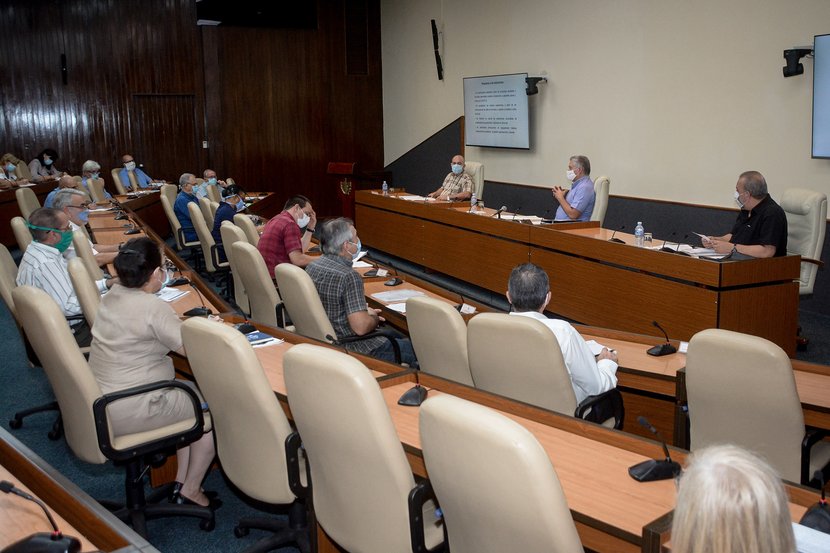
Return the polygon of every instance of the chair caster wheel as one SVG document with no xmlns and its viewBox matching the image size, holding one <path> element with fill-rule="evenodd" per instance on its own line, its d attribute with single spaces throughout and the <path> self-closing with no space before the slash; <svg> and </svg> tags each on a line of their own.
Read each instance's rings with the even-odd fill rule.
<svg viewBox="0 0 830 553">
<path fill-rule="evenodd" d="M 62 436 L 62 432 L 53 430 L 52 430 L 47 433 L 47 437 L 52 441 L 56 441 L 59 440 Z"/>
<path fill-rule="evenodd" d="M 249 533 L 249 529 L 238 526 L 236 526 L 233 530 L 234 536 L 237 538 L 241 538 L 247 536 Z"/>
<path fill-rule="evenodd" d="M 199 526 L 201 530 L 208 532 L 215 530 L 215 518 L 210 519 L 204 519 L 200 521 Z"/>
<path fill-rule="evenodd" d="M 9 421 L 9 424 L 10 428 L 14 429 L 18 429 L 22 427 L 22 420 L 18 419 L 13 419 Z"/>
</svg>

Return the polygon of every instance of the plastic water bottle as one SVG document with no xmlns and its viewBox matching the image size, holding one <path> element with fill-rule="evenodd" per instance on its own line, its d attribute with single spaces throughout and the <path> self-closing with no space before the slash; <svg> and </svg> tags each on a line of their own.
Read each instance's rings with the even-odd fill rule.
<svg viewBox="0 0 830 553">
<path fill-rule="evenodd" d="M 634 233 L 635 239 L 635 245 L 638 247 L 644 247 L 644 233 L 645 235 L 644 228 L 642 222 L 637 222 Z"/>
<path fill-rule="evenodd" d="M 386 181 L 383 181 L 382 186 L 382 193 L 384 196 L 388 196 L 389 194 L 389 189 L 388 185 Z"/>
<path fill-rule="evenodd" d="M 470 200 L 471 207 L 470 210 L 471 213 L 476 213 L 477 211 L 477 199 L 475 193 L 472 193 Z"/>
</svg>

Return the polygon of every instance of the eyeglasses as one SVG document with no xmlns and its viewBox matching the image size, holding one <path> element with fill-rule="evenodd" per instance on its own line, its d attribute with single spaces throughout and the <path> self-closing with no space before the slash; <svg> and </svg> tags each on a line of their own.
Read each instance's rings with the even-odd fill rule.
<svg viewBox="0 0 830 553">
<path fill-rule="evenodd" d="M 91 204 L 91 202 L 85 202 L 80 205 L 70 205 L 66 207 L 69 207 L 79 209 L 88 209 Z"/>
</svg>

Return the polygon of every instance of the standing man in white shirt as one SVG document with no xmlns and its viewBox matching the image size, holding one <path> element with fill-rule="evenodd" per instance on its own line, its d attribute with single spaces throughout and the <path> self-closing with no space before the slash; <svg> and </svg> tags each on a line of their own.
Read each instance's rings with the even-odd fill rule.
<svg viewBox="0 0 830 553">
<path fill-rule="evenodd" d="M 606 348 L 595 358 L 586 342 L 571 324 L 562 320 L 547 318 L 543 313 L 551 298 L 548 275 L 541 268 L 531 263 L 525 263 L 514 268 L 510 275 L 506 297 L 512 308 L 510 315 L 522 316 L 538 320 L 550 329 L 557 339 L 568 371 L 578 404 L 588 397 L 603 393 L 616 387 L 617 355 Z"/>
<path fill-rule="evenodd" d="M 67 270 L 67 263 L 62 254 L 72 242 L 72 232 L 69 219 L 65 213 L 51 208 L 39 208 L 30 215 L 28 224 L 34 240 L 27 249 L 20 263 L 16 280 L 17 286 L 28 285 L 42 289 L 50 295 L 61 308 L 65 317 L 72 318 L 69 323 L 78 345 L 82 347 L 90 345 L 92 337 L 90 327 L 82 316 L 82 310 Z M 112 278 L 96 281 L 99 292 L 104 293 L 117 279 Z"/>
</svg>

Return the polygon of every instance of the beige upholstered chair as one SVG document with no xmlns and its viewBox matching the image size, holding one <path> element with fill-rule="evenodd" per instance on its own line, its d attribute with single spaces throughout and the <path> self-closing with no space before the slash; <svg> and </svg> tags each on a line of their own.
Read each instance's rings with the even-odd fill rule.
<svg viewBox="0 0 830 553">
<path fill-rule="evenodd" d="M 790 359 L 780 347 L 762 338 L 720 329 L 709 329 L 696 333 L 689 343 L 686 368 L 686 384 L 690 423 L 691 451 L 717 443 L 731 443 L 759 453 L 768 460 L 785 479 L 806 484 L 811 478 L 815 470 L 825 467 L 830 460 L 830 444 L 821 441 L 810 448 L 803 446 L 803 441 L 810 442 L 805 436 L 805 426 Z"/>
<path fill-rule="evenodd" d="M 250 217 L 242 213 L 237 213 L 233 219 L 234 224 L 239 227 L 244 231 L 249 243 L 255 247 L 258 246 L 260 235 Z"/>
<path fill-rule="evenodd" d="M 616 389 L 586 399 L 578 405 L 571 380 L 555 335 L 541 322 L 525 317 L 517 317 L 501 313 L 482 313 L 472 318 L 468 324 L 468 355 L 472 377 L 476 387 L 491 392 L 563 414 L 594 421 L 621 429 L 624 415 L 621 396 Z M 598 408 L 597 413 L 605 412 L 609 415 L 600 420 L 590 414 L 589 407 L 598 403 L 608 401 L 608 411 L 602 411 Z"/>
<path fill-rule="evenodd" d="M 411 341 L 422 372 L 434 375 L 470 386 L 474 386 L 469 366 L 467 347 L 467 326 L 462 316 L 455 308 L 443 301 L 424 296 L 409 298 L 406 302 L 406 318 Z"/>
<path fill-rule="evenodd" d="M 88 188 L 92 201 L 96 203 L 101 203 L 107 200 L 105 192 L 105 184 L 103 179 L 99 177 L 98 179 L 88 179 L 87 182 Z"/>
<path fill-rule="evenodd" d="M 211 209 L 210 203 L 211 203 L 209 199 L 205 197 L 200 197 L 198 200 L 198 206 L 203 216 L 205 222 L 209 231 L 213 230 L 214 222 L 214 213 Z"/>
<path fill-rule="evenodd" d="M 127 189 L 121 181 L 119 174 L 120 174 L 121 168 L 119 167 L 111 170 L 111 175 L 115 189 L 119 195 L 127 195 Z M 131 175 L 133 173 L 127 173 Z"/>
<path fill-rule="evenodd" d="M 219 203 L 222 201 L 221 196 L 220 190 L 218 185 L 209 185 L 207 188 L 207 197 L 213 202 Z"/>
<path fill-rule="evenodd" d="M 73 245 L 76 256 L 84 262 L 88 275 L 93 281 L 102 279 L 104 275 L 95 258 L 87 236 L 82 230 L 78 229 L 73 232 Z"/>
<path fill-rule="evenodd" d="M 812 295 L 818 268 L 824 264 L 820 259 L 824 243 L 827 221 L 827 196 L 822 193 L 800 188 L 789 188 L 782 194 L 781 205 L 787 217 L 788 231 L 787 250 L 789 254 L 802 255 L 801 272 L 799 280 L 799 291 L 801 295 Z"/>
<path fill-rule="evenodd" d="M 187 241 L 180 223 L 173 209 L 174 202 L 170 202 L 167 196 L 162 192 L 160 199 L 163 209 L 169 221 L 176 244 L 177 250 L 182 250 L 185 248 L 192 248 L 200 245 L 198 240 L 196 241 Z"/>
<path fill-rule="evenodd" d="M 72 284 L 86 320 L 90 327 L 94 326 L 95 319 L 99 305 L 100 305 L 101 295 L 95 282 L 88 272 L 86 262 L 78 256 L 69 260 L 68 265 L 68 270 Z"/>
<path fill-rule="evenodd" d="M 579 553 L 583 551 L 563 490 L 548 455 L 533 435 L 524 427 L 489 408 L 448 395 L 439 395 L 427 399 L 420 408 L 419 424 L 423 454 L 430 481 L 445 518 L 449 544 L 454 553 L 494 553 L 508 551 L 563 553 Z"/>
<path fill-rule="evenodd" d="M 189 202 L 187 205 L 193 226 L 196 232 L 202 251 L 206 269 L 209 275 L 217 273 L 221 274 L 224 278 L 229 277 L 228 273 L 230 269 L 229 262 L 220 260 L 217 246 L 200 208 L 195 202 Z M 224 282 L 226 288 L 230 286 L 231 281 L 227 278 Z"/>
<path fill-rule="evenodd" d="M 63 419 L 67 443 L 76 456 L 87 463 L 102 464 L 109 459 L 126 467 L 126 496 L 130 504 L 113 513 L 123 520 L 131 522 L 136 531 L 146 536 L 145 517 L 174 516 L 194 516 L 202 519 L 202 529 L 212 529 L 215 523 L 211 509 L 207 507 L 171 504 L 167 502 L 167 489 L 157 504 L 146 504 L 142 475 L 149 459 L 157 457 L 161 453 L 202 438 L 204 423 L 199 397 L 184 384 L 165 381 L 103 396 L 95 378 L 64 320 L 59 307 L 45 291 L 29 286 L 15 288 L 13 294 L 24 329 L 37 329 L 27 334 L 41 362 L 58 402 Z M 186 391 L 193 402 L 195 416 L 187 420 L 165 426 L 155 430 L 115 436 L 108 422 L 106 404 L 119 399 L 171 387 L 177 387 Z"/>
<path fill-rule="evenodd" d="M 18 179 L 23 179 L 31 181 L 32 175 L 27 163 L 23 160 L 19 160 L 16 166 L 15 172 Z"/>
<path fill-rule="evenodd" d="M 599 222 L 602 227 L 607 210 L 609 198 L 610 178 L 606 176 L 600 176 L 594 181 L 595 199 L 594 208 L 590 220 Z"/>
<path fill-rule="evenodd" d="M 220 227 L 220 234 L 224 251 L 230 266 L 234 288 L 234 300 L 237 305 L 244 313 L 249 314 L 250 310 L 249 300 L 242 280 L 241 273 L 242 269 L 238 266 L 234 259 L 232 245 L 237 242 L 247 243 L 247 239 L 243 231 L 229 221 L 224 221 Z"/>
<path fill-rule="evenodd" d="M 13 300 L 12 291 L 17 287 L 16 280 L 18 268 L 7 248 L 2 244 L 0 244 L 0 295 L 5 303 L 15 322 L 26 349 L 29 365 L 33 367 L 39 364 L 22 329 Z M 57 404 L 53 401 L 48 409 L 43 409 L 29 410 L 32 412 L 39 412 L 43 410 L 57 410 Z M 20 418 L 21 421 L 27 415 L 24 413 Z"/>
<path fill-rule="evenodd" d="M 272 326 L 278 326 L 277 310 L 282 301 L 278 292 L 269 274 L 262 256 L 257 249 L 246 242 L 237 241 L 231 245 L 232 255 L 239 270 L 239 275 L 249 300 L 250 308 L 250 318 L 255 321 Z"/>
<path fill-rule="evenodd" d="M 167 198 L 171 206 L 175 205 L 175 203 L 178 193 L 178 186 L 171 184 L 162 184 L 160 188 L 160 192 L 163 196 Z"/>
<path fill-rule="evenodd" d="M 28 187 L 17 188 L 15 194 L 20 212 L 23 218 L 28 219 L 31 213 L 42 206 L 32 189 Z"/>
<path fill-rule="evenodd" d="M 21 254 L 25 253 L 28 246 L 33 240 L 31 232 L 27 225 L 27 221 L 23 217 L 17 216 L 12 219 L 10 224 Z"/>
<path fill-rule="evenodd" d="M 355 553 L 411 553 L 408 495 L 416 484 L 379 386 L 362 363 L 348 354 L 321 346 L 300 343 L 288 350 L 284 357 L 285 379 L 291 411 L 306 450 L 311 474 L 313 501 L 317 521 L 331 538 L 346 550 Z M 442 527 L 435 514 L 433 501 L 428 501 L 417 507 L 423 514 L 423 522 L 420 526 L 425 532 L 425 544 L 431 549 L 443 540 Z"/>
<path fill-rule="evenodd" d="M 303 551 L 309 552 L 309 539 L 304 502 L 298 501 L 290 483 L 288 462 L 286 452 L 286 440 L 293 431 L 284 412 L 275 396 L 252 347 L 242 333 L 222 323 L 201 318 L 191 318 L 182 326 L 182 336 L 189 363 L 201 391 L 209 406 L 213 421 L 219 459 L 224 473 L 238 489 L 250 497 L 270 504 L 291 505 L 289 525 L 276 519 L 254 518 L 242 519 L 234 530 L 238 535 L 247 533 L 247 528 L 261 528 L 280 533 L 265 538 L 253 546 L 259 551 L 270 551 L 288 542 L 299 542 Z M 295 478 L 305 478 L 304 465 L 303 470 L 295 472 Z"/>
<path fill-rule="evenodd" d="M 473 191 L 479 200 L 483 198 L 484 180 L 484 167 L 482 163 L 473 161 L 465 161 L 465 173 L 469 174 L 473 182 Z"/>
</svg>

